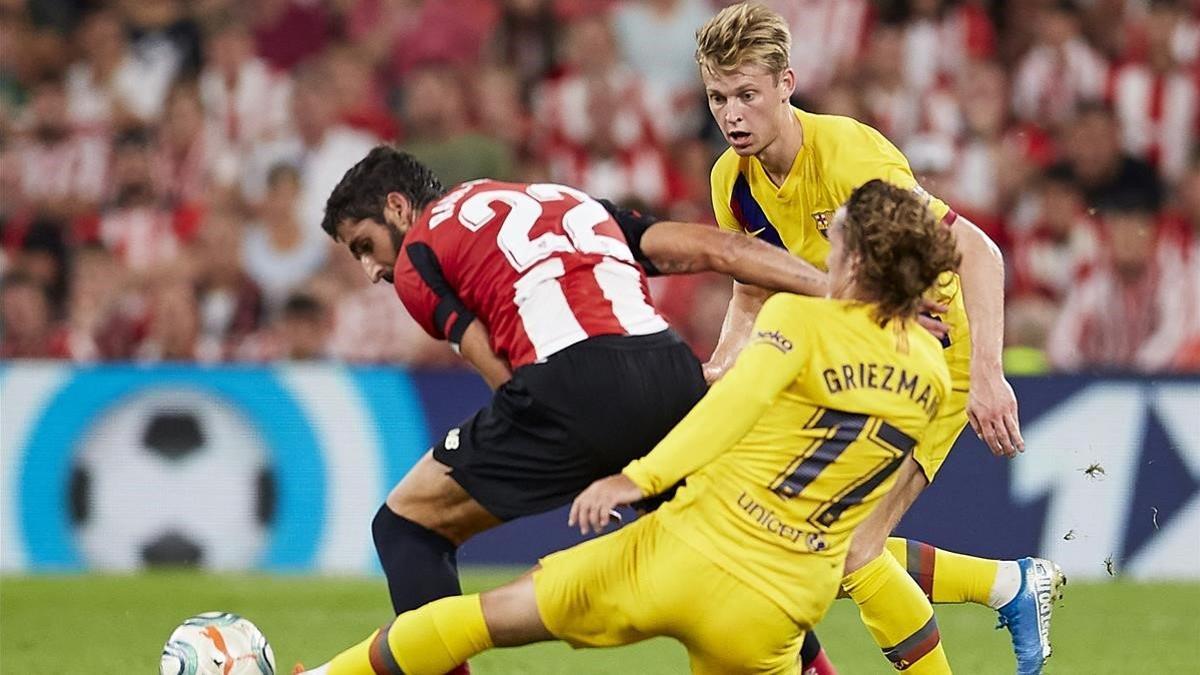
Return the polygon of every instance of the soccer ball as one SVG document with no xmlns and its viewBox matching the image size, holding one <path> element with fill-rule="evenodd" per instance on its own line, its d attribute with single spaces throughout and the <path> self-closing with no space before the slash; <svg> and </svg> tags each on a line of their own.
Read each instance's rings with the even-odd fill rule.
<svg viewBox="0 0 1200 675">
<path fill-rule="evenodd" d="M 222 612 L 207 612 L 189 618 L 173 631 L 163 648 L 160 663 L 160 675 L 275 675 L 275 660 L 272 649 L 265 637 L 253 623 L 237 614 Z"/>
<path fill-rule="evenodd" d="M 76 453 L 70 489 L 72 525 L 83 561 L 91 568 L 121 570 L 182 565 L 216 569 L 247 569 L 258 563 L 264 552 L 275 505 L 275 488 L 268 447 L 251 422 L 234 406 L 214 394 L 188 387 L 157 387 L 119 401 L 89 428 Z"/>
</svg>

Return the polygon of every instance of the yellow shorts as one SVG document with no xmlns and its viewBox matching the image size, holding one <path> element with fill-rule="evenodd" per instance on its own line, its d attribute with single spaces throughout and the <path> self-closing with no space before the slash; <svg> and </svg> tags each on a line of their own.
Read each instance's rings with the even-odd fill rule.
<svg viewBox="0 0 1200 675">
<path fill-rule="evenodd" d="M 969 359 L 961 356 L 948 353 L 947 359 L 951 374 L 951 391 L 944 401 L 939 415 L 930 424 L 926 432 L 926 436 L 914 452 L 913 456 L 931 484 L 968 421 L 966 413 L 969 390 Z"/>
<path fill-rule="evenodd" d="M 576 647 L 607 647 L 629 644 L 657 636 L 675 637 L 688 649 L 693 674 L 759 673 L 788 674 L 798 673 L 798 655 L 804 632 L 780 607 L 764 595 L 734 578 L 659 524 L 652 514 L 641 518 L 618 531 L 544 558 L 533 577 L 539 613 L 550 633 Z"/>
</svg>

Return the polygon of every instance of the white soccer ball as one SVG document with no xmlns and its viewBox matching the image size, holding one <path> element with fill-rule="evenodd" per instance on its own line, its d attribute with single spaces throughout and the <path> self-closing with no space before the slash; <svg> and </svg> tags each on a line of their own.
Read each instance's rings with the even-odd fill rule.
<svg viewBox="0 0 1200 675">
<path fill-rule="evenodd" d="M 262 632 L 250 621 L 236 614 L 224 612 L 207 612 L 189 618 L 173 631 L 163 648 L 160 663 L 160 675 L 275 675 L 275 660 L 272 649 Z"/>
</svg>

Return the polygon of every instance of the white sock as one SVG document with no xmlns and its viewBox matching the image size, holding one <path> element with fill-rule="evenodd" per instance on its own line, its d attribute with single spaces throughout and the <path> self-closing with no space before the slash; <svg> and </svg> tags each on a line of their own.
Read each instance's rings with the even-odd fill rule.
<svg viewBox="0 0 1200 675">
<path fill-rule="evenodd" d="M 1022 574 L 1019 564 L 1014 561 L 1000 561 L 995 580 L 989 594 L 988 605 L 995 610 L 1000 608 L 1015 598 L 1020 589 Z"/>
</svg>

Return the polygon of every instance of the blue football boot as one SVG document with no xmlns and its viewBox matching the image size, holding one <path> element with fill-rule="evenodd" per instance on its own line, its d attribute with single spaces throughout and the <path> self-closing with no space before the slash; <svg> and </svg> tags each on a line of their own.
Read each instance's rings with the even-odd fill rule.
<svg viewBox="0 0 1200 675">
<path fill-rule="evenodd" d="M 1045 661 L 1051 656 L 1050 623 L 1053 605 L 1062 599 L 1066 578 L 1057 564 L 1047 560 L 1027 557 L 1017 561 L 1021 572 L 1021 585 L 1016 597 L 999 609 L 999 626 L 1009 629 L 1017 664 L 1017 675 L 1040 675 Z"/>
</svg>

